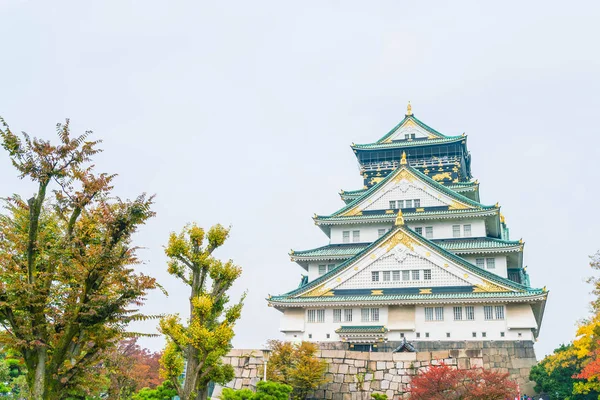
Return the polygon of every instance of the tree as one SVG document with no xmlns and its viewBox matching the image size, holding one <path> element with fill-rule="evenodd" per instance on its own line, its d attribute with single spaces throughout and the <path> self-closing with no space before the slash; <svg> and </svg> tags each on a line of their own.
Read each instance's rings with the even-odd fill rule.
<svg viewBox="0 0 600 400">
<path fill-rule="evenodd" d="M 30 179 L 36 186 L 36 193 L 26 201 L 16 195 L 4 201 L 4 212 L 0 217 L 0 321 L 3 327 L 0 338 L 7 348 L 12 349 L 21 355 L 26 366 L 28 386 L 33 400 L 50 400 L 90 394 L 97 390 L 102 375 L 95 373 L 104 350 L 113 346 L 122 337 L 129 321 L 145 318 L 135 310 L 141 305 L 147 292 L 156 286 L 154 279 L 134 271 L 133 266 L 139 264 L 131 235 L 154 214 L 150 209 L 153 199 L 142 195 L 132 201 L 115 198 L 111 194 L 114 175 L 95 174 L 89 163 L 98 150 L 98 141 L 87 141 L 90 132 L 71 138 L 68 121 L 57 125 L 59 144 L 31 138 L 25 133 L 20 137 L 12 133 L 7 124 L 1 119 L 0 139 L 20 177 Z"/>
<path fill-rule="evenodd" d="M 229 235 L 229 230 L 220 225 L 212 226 L 207 233 L 195 224 L 189 224 L 179 234 L 171 233 L 165 252 L 169 259 L 169 272 L 191 288 L 190 302 L 190 322 L 185 326 L 177 315 L 172 315 L 160 320 L 160 331 L 167 336 L 168 342 L 161 361 L 163 378 L 170 380 L 177 389 L 179 397 L 183 400 L 207 398 L 208 383 L 211 381 L 224 384 L 233 378 L 233 367 L 222 363 L 221 357 L 225 356 L 232 347 L 231 342 L 234 335 L 233 327 L 241 315 L 244 296 L 234 305 L 227 307 L 229 300 L 227 292 L 241 273 L 241 269 L 231 261 L 223 262 L 213 257 L 211 253 L 224 244 Z M 185 358 L 186 363 L 185 380 L 181 386 L 179 380 L 183 370 Z"/>
<path fill-rule="evenodd" d="M 170 400 L 177 395 L 177 391 L 173 385 L 170 381 L 164 381 L 163 383 L 154 389 L 146 388 L 141 389 L 138 393 L 134 394 L 131 398 L 131 400 Z"/>
<path fill-rule="evenodd" d="M 148 349 L 143 348 L 137 344 L 138 337 L 132 337 L 120 341 L 117 346 L 109 351 L 105 357 L 104 365 L 107 370 L 107 375 L 110 381 L 110 385 L 107 392 L 110 399 L 129 399 L 132 394 L 143 388 L 154 389 L 162 383 L 159 374 L 159 360 L 162 354 L 150 352 Z"/>
<path fill-rule="evenodd" d="M 573 394 L 574 384 L 583 381 L 576 378 L 580 373 L 582 368 L 581 361 L 578 357 L 572 344 L 566 345 L 562 345 L 553 352 L 553 354 L 547 356 L 531 369 L 529 379 L 536 382 L 535 390 L 539 393 L 548 393 L 553 399 L 576 400 L 585 400 L 598 399 L 598 392 L 592 391 L 587 394 Z"/>
<path fill-rule="evenodd" d="M 293 389 L 291 386 L 275 382 L 265 381 L 260 381 L 257 385 L 256 393 L 249 389 L 234 390 L 227 388 L 223 389 L 221 400 L 288 400 Z"/>
<path fill-rule="evenodd" d="M 327 368 L 327 362 L 315 356 L 318 349 L 316 344 L 308 342 L 303 342 L 296 344 L 273 340 L 268 343 L 271 350 L 267 370 L 267 378 L 272 381 L 286 384 L 293 387 L 292 398 L 297 400 L 304 399 L 311 392 L 327 381 L 325 375 Z"/>
<path fill-rule="evenodd" d="M 507 398 L 513 398 L 517 392 L 517 387 L 516 383 L 508 379 L 508 374 L 504 374 L 479 368 L 466 370 L 460 370 L 444 364 L 430 366 L 424 370 L 420 371 L 418 375 L 412 378 L 410 385 L 410 400 L 503 400 Z"/>
</svg>

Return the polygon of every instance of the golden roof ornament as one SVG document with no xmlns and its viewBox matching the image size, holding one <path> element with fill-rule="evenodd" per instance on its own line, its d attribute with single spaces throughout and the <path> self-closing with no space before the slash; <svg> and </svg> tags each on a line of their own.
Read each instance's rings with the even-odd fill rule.
<svg viewBox="0 0 600 400">
<path fill-rule="evenodd" d="M 402 157 L 400 163 L 402 165 L 406 165 L 407 163 L 406 154 L 403 150 Z"/>
<path fill-rule="evenodd" d="M 407 110 L 406 114 L 407 116 L 411 116 L 413 115 L 412 112 L 412 107 L 410 101 L 409 101 L 407 106 Z"/>
<path fill-rule="evenodd" d="M 404 225 L 404 218 L 401 210 L 399 210 L 396 218 L 395 223 L 396 226 L 403 225 Z"/>
</svg>

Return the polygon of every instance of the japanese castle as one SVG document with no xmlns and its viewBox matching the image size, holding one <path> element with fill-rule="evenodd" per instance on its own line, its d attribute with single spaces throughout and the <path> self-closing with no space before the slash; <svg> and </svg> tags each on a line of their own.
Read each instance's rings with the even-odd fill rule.
<svg viewBox="0 0 600 400">
<path fill-rule="evenodd" d="M 340 196 L 345 205 L 331 215 L 314 215 L 314 223 L 329 237 L 329 244 L 315 249 L 290 251 L 291 260 L 300 265 L 306 272 L 297 288 L 281 295 L 268 297 L 269 305 L 282 312 L 281 330 L 289 341 L 317 341 L 323 347 L 369 351 L 392 351 L 408 341 L 418 348 L 422 342 L 438 342 L 441 349 L 458 341 L 534 341 L 539 333 L 548 292 L 544 289 L 532 288 L 523 261 L 524 241 L 510 239 L 508 227 L 499 205 L 485 205 L 480 202 L 479 184 L 471 175 L 471 159 L 465 135 L 447 136 L 429 127 L 414 116 L 409 102 L 404 119 L 388 133 L 372 144 L 351 144 L 359 164 L 364 186 L 358 190 L 341 191 Z"/>
</svg>

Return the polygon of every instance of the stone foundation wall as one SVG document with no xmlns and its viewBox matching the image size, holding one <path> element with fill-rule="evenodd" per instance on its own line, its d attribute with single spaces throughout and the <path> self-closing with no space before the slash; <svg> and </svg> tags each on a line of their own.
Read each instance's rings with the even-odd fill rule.
<svg viewBox="0 0 600 400">
<path fill-rule="evenodd" d="M 314 392 L 313 399 L 342 400 L 356 400 L 371 399 L 371 393 L 386 393 L 389 399 L 403 399 L 406 395 L 411 378 L 420 370 L 443 362 L 461 369 L 481 367 L 507 373 L 519 384 L 523 393 L 533 393 L 533 383 L 528 380 L 529 370 L 536 362 L 532 342 L 495 341 L 497 342 L 429 342 L 413 343 L 419 352 L 414 353 L 362 352 L 334 349 L 321 349 L 317 355 L 328 362 L 327 383 Z M 235 389 L 248 388 L 254 389 L 262 377 L 264 358 L 262 350 L 233 350 L 224 358 L 224 362 L 234 366 L 235 378 L 225 386 Z M 218 398 L 222 388 L 217 387 L 212 398 Z"/>
</svg>

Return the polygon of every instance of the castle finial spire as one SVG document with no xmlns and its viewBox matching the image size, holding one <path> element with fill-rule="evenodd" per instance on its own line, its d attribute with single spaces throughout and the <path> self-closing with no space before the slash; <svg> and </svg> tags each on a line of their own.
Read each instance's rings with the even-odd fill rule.
<svg viewBox="0 0 600 400">
<path fill-rule="evenodd" d="M 407 163 L 406 154 L 403 150 L 402 156 L 400 161 L 400 165 L 406 165 Z"/>
<path fill-rule="evenodd" d="M 412 114 L 412 107 L 410 101 L 409 101 L 407 106 L 407 110 L 406 114 L 407 116 L 411 116 Z"/>
<path fill-rule="evenodd" d="M 401 210 L 399 208 L 398 213 L 395 221 L 395 225 L 397 226 L 400 225 L 404 225 L 404 218 Z"/>
</svg>

